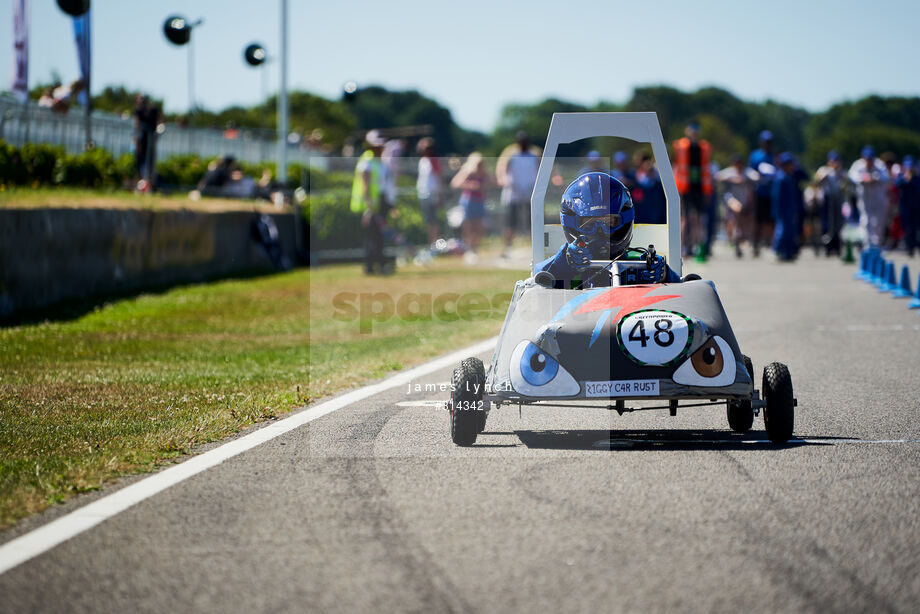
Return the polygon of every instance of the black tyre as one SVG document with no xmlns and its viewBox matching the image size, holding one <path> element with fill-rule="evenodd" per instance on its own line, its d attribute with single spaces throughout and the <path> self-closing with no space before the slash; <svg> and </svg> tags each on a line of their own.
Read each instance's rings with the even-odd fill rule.
<svg viewBox="0 0 920 614">
<path fill-rule="evenodd" d="M 786 443 L 792 436 L 794 425 L 794 407 L 795 403 L 790 373 L 786 365 L 774 362 L 767 365 L 763 372 L 762 389 L 766 404 L 764 411 L 764 419 L 766 431 L 769 438 L 773 443 L 780 444 Z"/>
<path fill-rule="evenodd" d="M 682 282 L 686 282 L 700 280 L 702 279 L 700 275 L 695 273 L 689 273 L 682 278 Z"/>
<path fill-rule="evenodd" d="M 478 391 L 478 400 L 481 400 L 483 395 L 485 379 L 485 373 L 484 366 L 481 360 L 474 358 L 466 359 L 472 361 L 473 365 L 476 370 L 479 384 Z M 475 412 L 477 417 L 477 433 L 482 433 L 485 429 L 488 413 L 487 411 L 480 409 Z"/>
<path fill-rule="evenodd" d="M 459 367 L 455 369 L 453 374 L 451 400 L 449 409 L 451 437 L 454 443 L 461 446 L 470 446 L 474 444 L 477 436 L 485 426 L 485 413 L 482 409 L 481 404 L 484 380 L 484 367 L 480 360 L 473 358 L 463 359 Z"/>
<path fill-rule="evenodd" d="M 752 404 L 750 400 L 734 400 L 727 403 L 727 416 L 729 425 L 732 431 L 738 433 L 746 433 L 751 429 L 754 419 L 754 414 Z M 745 366 L 753 381 L 753 368 L 751 359 L 747 355 L 743 356 Z"/>
</svg>

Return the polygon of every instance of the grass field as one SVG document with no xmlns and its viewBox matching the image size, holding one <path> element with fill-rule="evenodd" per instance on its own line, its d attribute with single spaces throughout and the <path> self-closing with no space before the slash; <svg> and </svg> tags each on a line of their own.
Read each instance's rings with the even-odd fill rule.
<svg viewBox="0 0 920 614">
<path fill-rule="evenodd" d="M 364 277 L 357 266 L 336 266 L 259 278 L 185 287 L 108 304 L 74 319 L 0 328 L 0 528 L 10 527 L 19 519 L 80 492 L 96 489 L 121 475 L 150 470 L 188 452 L 198 444 L 221 439 L 253 423 L 272 418 L 311 401 L 498 333 L 509 293 L 520 272 L 466 268 L 451 260 L 439 261 L 427 269 L 407 267 L 391 277 Z M 458 320 L 456 299 L 451 293 L 463 296 Z M 416 303 L 398 314 L 418 294 Z M 391 299 L 393 316 L 385 318 Z M 427 295 L 433 307 L 424 310 Z"/>
</svg>

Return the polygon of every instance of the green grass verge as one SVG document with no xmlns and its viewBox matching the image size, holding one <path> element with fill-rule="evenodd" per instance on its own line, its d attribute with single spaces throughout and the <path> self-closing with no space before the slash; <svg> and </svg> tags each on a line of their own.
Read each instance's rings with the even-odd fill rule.
<svg viewBox="0 0 920 614">
<path fill-rule="evenodd" d="M 317 399 L 498 333 L 511 287 L 521 272 L 464 268 L 452 260 L 435 263 L 430 269 L 406 268 L 393 277 L 364 277 L 357 266 L 337 266 L 254 279 L 185 287 L 108 304 L 75 319 L 0 329 L 0 529 L 79 492 L 97 489 L 118 476 L 146 471 L 188 452 L 196 445 L 224 438 L 251 424 L 270 418 Z M 432 308 L 422 317 L 394 314 L 401 299 L 404 307 L 409 293 L 421 295 L 411 313 L 424 313 L 425 295 L 439 296 L 453 292 L 474 296 L 464 306 L 480 306 L 501 294 L 494 309 L 470 310 L 466 320 L 455 320 L 456 303 L 432 300 Z M 361 318 L 361 293 L 365 293 L 364 308 L 381 312 L 374 318 Z M 387 295 L 393 302 L 394 315 L 386 319 Z M 358 317 L 350 319 L 347 305 L 353 305 Z"/>
</svg>

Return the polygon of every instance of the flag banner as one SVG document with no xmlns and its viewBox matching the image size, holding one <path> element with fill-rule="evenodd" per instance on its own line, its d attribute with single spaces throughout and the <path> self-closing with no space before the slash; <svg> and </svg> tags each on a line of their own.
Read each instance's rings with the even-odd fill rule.
<svg viewBox="0 0 920 614">
<path fill-rule="evenodd" d="M 73 18 L 74 33 L 81 78 L 84 86 L 80 91 L 78 95 L 78 100 L 80 104 L 86 106 L 89 89 L 91 84 L 90 80 L 91 60 L 91 9 L 81 16 Z"/>
<path fill-rule="evenodd" d="M 24 104 L 28 99 L 28 0 L 13 0 L 13 43 L 14 47 L 12 79 L 11 90 L 18 100 Z"/>
</svg>

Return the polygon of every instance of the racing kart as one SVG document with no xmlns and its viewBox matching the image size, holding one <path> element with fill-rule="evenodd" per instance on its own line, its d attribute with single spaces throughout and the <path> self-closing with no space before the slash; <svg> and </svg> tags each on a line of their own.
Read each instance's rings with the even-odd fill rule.
<svg viewBox="0 0 920 614">
<path fill-rule="evenodd" d="M 768 439 L 783 444 L 793 436 L 795 399 L 789 370 L 783 363 L 771 362 L 763 368 L 761 390 L 756 390 L 752 360 L 742 354 L 713 283 L 694 274 L 684 276 L 681 283 L 629 284 L 630 268 L 646 266 L 641 259 L 626 261 L 592 261 L 588 275 L 609 276 L 609 286 L 561 289 L 549 273 L 539 272 L 517 283 L 488 370 L 478 358 L 465 358 L 453 373 L 449 409 L 451 438 L 456 445 L 471 446 L 485 427 L 491 409 L 503 405 L 552 405 L 571 408 L 599 403 L 619 413 L 650 409 L 668 409 L 672 416 L 681 408 L 725 405 L 729 427 L 736 433 L 746 433 L 762 410 Z M 671 268 L 681 276 L 679 198 L 656 113 L 554 113 L 531 202 L 533 264 L 543 260 L 564 242 L 561 225 L 544 223 L 544 200 L 559 145 L 599 136 L 620 137 L 651 145 L 658 167 L 667 203 L 667 216 L 664 224 L 634 224 L 634 242 L 671 259 Z"/>
</svg>

